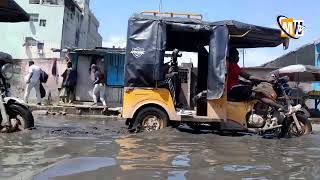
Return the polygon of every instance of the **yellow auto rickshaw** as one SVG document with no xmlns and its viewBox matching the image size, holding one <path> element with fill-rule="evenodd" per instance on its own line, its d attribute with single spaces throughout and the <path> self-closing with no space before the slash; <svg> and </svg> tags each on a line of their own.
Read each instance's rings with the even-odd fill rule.
<svg viewBox="0 0 320 180">
<path fill-rule="evenodd" d="M 300 136 L 311 132 L 311 124 L 298 108 L 289 114 L 285 114 L 263 104 L 257 100 L 248 100 L 240 102 L 229 99 L 226 92 L 226 77 L 228 73 L 226 67 L 226 58 L 228 54 L 229 47 L 242 48 L 276 47 L 282 43 L 286 49 L 289 43 L 287 38 L 280 37 L 280 30 L 243 23 L 231 20 L 226 21 L 210 22 L 203 21 L 201 15 L 195 14 L 148 12 L 144 12 L 130 17 L 128 24 L 128 30 L 124 79 L 125 83 L 123 101 L 122 116 L 127 119 L 126 123 L 131 130 L 138 131 L 151 131 L 160 129 L 170 125 L 185 123 L 193 127 L 204 123 L 215 129 L 237 131 L 246 131 L 253 130 L 260 133 L 269 132 L 274 132 L 280 135 L 288 135 Z M 179 97 L 177 93 L 179 86 L 179 71 L 177 71 L 177 59 L 181 53 L 177 50 L 198 53 L 198 65 L 197 78 L 192 80 L 196 86 L 195 91 L 191 96 L 197 97 L 193 107 L 189 108 L 188 113 L 182 114 L 178 112 L 185 108 L 178 105 Z M 274 90 L 272 96 L 275 100 L 290 106 L 290 102 L 285 93 L 287 78 L 275 78 L 274 84 L 269 84 Z M 169 69 L 165 61 L 167 51 L 172 52 L 172 57 Z"/>
</svg>

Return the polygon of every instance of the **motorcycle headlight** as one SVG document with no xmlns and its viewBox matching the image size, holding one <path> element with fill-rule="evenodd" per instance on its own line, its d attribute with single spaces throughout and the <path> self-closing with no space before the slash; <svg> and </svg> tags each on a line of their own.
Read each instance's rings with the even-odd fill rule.
<svg viewBox="0 0 320 180">
<path fill-rule="evenodd" d="M 10 79 L 13 77 L 13 65 L 11 64 L 6 64 L 2 66 L 1 71 L 1 72 L 5 79 L 9 80 Z"/>
</svg>

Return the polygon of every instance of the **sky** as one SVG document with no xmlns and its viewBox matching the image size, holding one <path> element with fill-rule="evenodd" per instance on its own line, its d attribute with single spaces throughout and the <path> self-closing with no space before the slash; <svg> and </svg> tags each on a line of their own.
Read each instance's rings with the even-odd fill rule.
<svg viewBox="0 0 320 180">
<path fill-rule="evenodd" d="M 298 48 L 305 44 L 312 43 L 320 38 L 320 13 L 319 9 L 320 5 L 320 1 L 316 0 L 295 1 L 289 0 L 214 0 L 162 0 L 162 11 L 171 12 L 189 12 L 202 14 L 205 21 L 235 20 L 247 23 L 275 28 L 277 28 L 276 19 L 277 15 L 282 15 L 296 19 L 304 20 L 305 29 L 304 36 L 297 40 L 291 40 L 290 45 L 288 50 L 283 50 L 281 45 L 275 48 L 264 48 L 246 49 L 244 56 L 245 61 L 244 65 L 247 67 L 260 65 Z M 108 47 L 116 46 L 124 47 L 126 42 L 127 26 L 128 18 L 135 13 L 148 10 L 159 10 L 159 4 L 160 0 L 91 0 L 90 7 L 100 22 L 100 26 L 99 31 L 103 38 L 103 46 Z M 190 58 L 194 60 L 194 55 L 186 54 L 183 61 L 190 61 Z M 242 60 L 240 65 L 242 65 Z"/>
</svg>

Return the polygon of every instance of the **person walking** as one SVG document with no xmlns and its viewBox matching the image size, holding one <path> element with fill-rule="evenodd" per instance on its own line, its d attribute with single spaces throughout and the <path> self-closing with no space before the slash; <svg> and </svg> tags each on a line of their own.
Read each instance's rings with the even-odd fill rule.
<svg viewBox="0 0 320 180">
<path fill-rule="evenodd" d="M 72 103 L 74 99 L 74 93 L 76 82 L 77 77 L 76 76 L 76 71 L 72 69 L 72 62 L 68 61 L 67 64 L 67 68 L 62 75 L 63 79 L 62 88 L 66 89 L 65 90 L 65 96 L 64 102 L 68 103 Z"/>
<path fill-rule="evenodd" d="M 34 88 L 36 92 L 37 101 L 37 105 L 41 105 L 41 97 L 40 88 L 40 84 L 41 68 L 35 65 L 34 62 L 35 61 L 29 61 L 28 76 L 27 74 L 26 83 L 27 85 L 25 91 L 24 99 L 27 104 L 28 102 L 29 97 L 31 89 Z"/>
<path fill-rule="evenodd" d="M 103 80 L 103 75 L 99 69 L 96 64 L 92 64 L 91 67 L 91 76 L 93 81 L 94 86 L 93 91 L 93 95 L 92 93 L 94 103 L 93 104 L 93 105 L 97 105 L 97 101 L 98 101 L 97 97 L 98 95 L 100 99 L 103 104 L 103 105 L 106 109 L 107 106 L 105 98 L 105 86 Z"/>
</svg>

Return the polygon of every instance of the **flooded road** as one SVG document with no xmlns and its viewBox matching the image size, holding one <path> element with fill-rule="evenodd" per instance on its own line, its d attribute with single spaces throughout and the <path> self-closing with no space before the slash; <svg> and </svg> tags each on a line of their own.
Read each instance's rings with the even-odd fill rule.
<svg viewBox="0 0 320 180">
<path fill-rule="evenodd" d="M 222 136 L 210 133 L 204 134 L 193 134 L 189 132 L 183 132 L 177 129 L 168 128 L 152 133 L 127 134 L 124 125 L 124 121 L 107 120 L 82 118 L 83 119 L 57 116 L 35 116 L 37 129 L 13 134 L 0 134 L 0 179 L 30 179 L 41 180 L 52 179 L 63 180 L 110 179 L 129 180 L 154 179 L 246 179 L 320 179 L 320 125 L 314 125 L 314 134 L 299 138 L 289 139 L 264 139 L 259 136 L 240 136 L 236 137 Z"/>
</svg>

